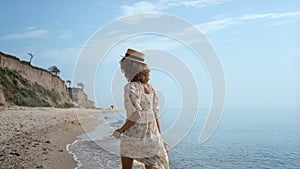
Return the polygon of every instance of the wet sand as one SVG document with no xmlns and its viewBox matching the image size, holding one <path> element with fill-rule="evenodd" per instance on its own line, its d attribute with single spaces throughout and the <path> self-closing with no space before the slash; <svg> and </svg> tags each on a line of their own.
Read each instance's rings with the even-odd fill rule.
<svg viewBox="0 0 300 169">
<path fill-rule="evenodd" d="M 72 155 L 66 151 L 66 145 L 72 143 L 78 138 L 75 137 L 91 130 L 95 127 L 103 122 L 101 119 L 91 118 L 90 115 L 99 113 L 112 112 L 111 110 L 80 109 L 69 109 L 47 108 L 9 107 L 0 107 L 0 168 L 35 168 L 64 169 L 74 169 L 77 164 Z"/>
</svg>

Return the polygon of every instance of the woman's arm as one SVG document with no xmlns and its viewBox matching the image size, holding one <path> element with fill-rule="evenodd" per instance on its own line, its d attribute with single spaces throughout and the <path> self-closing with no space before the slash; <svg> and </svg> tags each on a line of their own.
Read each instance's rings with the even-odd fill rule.
<svg viewBox="0 0 300 169">
<path fill-rule="evenodd" d="M 124 132 L 136 123 L 136 122 L 130 120 L 126 120 L 123 126 L 115 131 L 119 131 L 117 132 L 122 133 Z"/>
<path fill-rule="evenodd" d="M 116 138 L 120 138 L 120 135 L 124 132 L 129 128 L 135 124 L 136 122 L 130 120 L 126 120 L 126 121 L 122 127 L 114 131 L 112 135 L 113 136 Z"/>
<path fill-rule="evenodd" d="M 120 128 L 116 130 L 120 133 L 126 132 L 125 131 L 132 126 L 139 120 L 141 116 L 141 112 L 139 111 L 137 111 L 133 113 L 129 118 L 128 120 L 127 118 L 124 124 L 121 128 Z"/>
<path fill-rule="evenodd" d="M 113 136 L 117 138 L 120 138 L 120 135 L 135 124 L 138 119 L 139 121 L 139 119 L 141 115 L 140 113 L 142 112 L 139 111 L 134 112 L 132 115 L 131 115 L 129 119 L 126 119 L 126 120 L 122 127 L 114 131 L 112 135 Z"/>
<path fill-rule="evenodd" d="M 156 118 L 156 122 L 159 133 L 161 134 L 161 131 L 159 118 Z"/>
<path fill-rule="evenodd" d="M 116 138 L 120 138 L 120 135 L 125 131 L 136 123 L 136 122 L 130 120 L 126 120 L 126 121 L 122 127 L 114 131 L 112 135 L 113 136 Z"/>
</svg>

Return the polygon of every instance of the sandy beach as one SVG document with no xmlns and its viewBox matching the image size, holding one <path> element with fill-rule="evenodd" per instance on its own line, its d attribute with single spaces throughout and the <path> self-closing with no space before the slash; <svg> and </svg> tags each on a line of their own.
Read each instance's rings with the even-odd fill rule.
<svg viewBox="0 0 300 169">
<path fill-rule="evenodd" d="M 85 132 L 93 129 L 97 124 L 101 124 L 102 120 L 89 117 L 91 115 L 100 113 L 113 112 L 109 110 L 81 109 L 69 109 L 47 108 L 9 107 L 0 107 L 0 168 L 35 168 L 64 169 L 73 169 L 77 166 L 71 154 L 66 151 L 66 145 L 75 141 L 77 136 Z"/>
</svg>

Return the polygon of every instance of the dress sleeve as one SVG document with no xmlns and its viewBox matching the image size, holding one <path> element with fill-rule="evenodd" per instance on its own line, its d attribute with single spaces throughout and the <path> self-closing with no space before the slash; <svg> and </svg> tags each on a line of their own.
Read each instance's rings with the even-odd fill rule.
<svg viewBox="0 0 300 169">
<path fill-rule="evenodd" d="M 138 112 L 139 112 L 139 114 L 142 109 L 142 107 L 140 105 L 141 98 L 141 94 L 139 88 L 136 83 L 132 82 L 125 85 L 124 90 L 124 103 L 127 114 L 127 119 L 131 119 L 129 118 L 132 117 L 133 113 Z"/>
<path fill-rule="evenodd" d="M 153 93 L 154 93 L 153 98 L 153 109 L 155 117 L 156 118 L 158 118 L 158 112 L 159 110 L 158 97 L 155 89 L 152 85 Z"/>
</svg>

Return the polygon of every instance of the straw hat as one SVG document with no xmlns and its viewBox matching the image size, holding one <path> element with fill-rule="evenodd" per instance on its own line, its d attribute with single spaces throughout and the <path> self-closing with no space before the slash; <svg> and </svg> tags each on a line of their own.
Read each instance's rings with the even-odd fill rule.
<svg viewBox="0 0 300 169">
<path fill-rule="evenodd" d="M 128 48 L 126 53 L 124 57 L 123 55 L 122 61 L 123 59 L 127 59 L 141 63 L 144 63 L 144 60 L 145 54 L 144 54 L 133 49 Z"/>
</svg>

